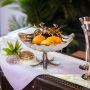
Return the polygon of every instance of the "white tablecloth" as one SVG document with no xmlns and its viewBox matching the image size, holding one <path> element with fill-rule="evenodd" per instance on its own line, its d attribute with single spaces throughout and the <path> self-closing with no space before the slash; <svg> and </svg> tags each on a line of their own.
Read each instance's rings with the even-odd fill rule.
<svg viewBox="0 0 90 90">
<path fill-rule="evenodd" d="M 83 80 L 81 77 L 82 74 L 86 72 L 85 71 L 78 69 L 79 65 L 84 64 L 84 61 L 82 61 L 78 59 L 59 53 L 55 52 L 49 52 L 48 55 L 49 58 L 53 58 L 54 56 L 55 60 L 52 62 L 56 63 L 60 63 L 60 66 L 56 67 L 52 66 L 49 65 L 47 70 L 43 70 L 42 66 L 38 66 L 33 68 L 34 67 L 24 65 L 19 63 L 17 64 L 10 64 L 6 62 L 6 57 L 8 56 L 5 56 L 4 51 L 3 53 L 2 48 L 6 47 L 7 45 L 7 41 L 12 41 L 14 44 L 15 42 L 18 38 L 17 36 L 17 32 L 13 33 L 12 33 L 7 36 L 6 36 L 2 39 L 0 41 L 3 41 L 1 42 L 0 61 L 0 65 L 4 73 L 4 74 L 11 85 L 14 89 L 15 90 L 21 90 L 27 85 L 37 76 L 41 74 L 49 74 L 57 77 L 62 78 L 69 81 L 70 79 L 70 81 L 81 85 L 86 87 L 90 88 L 90 82 L 88 81 Z M 23 44 L 21 43 L 24 50 L 28 50 L 32 51 L 35 55 L 37 57 L 40 59 L 42 58 L 42 53 L 38 51 L 35 51 L 27 47 Z M 32 29 L 32 28 L 28 30 L 26 31 L 31 31 Z M 24 29 L 23 31 L 25 31 Z M 76 77 L 78 78 L 75 78 Z"/>
</svg>

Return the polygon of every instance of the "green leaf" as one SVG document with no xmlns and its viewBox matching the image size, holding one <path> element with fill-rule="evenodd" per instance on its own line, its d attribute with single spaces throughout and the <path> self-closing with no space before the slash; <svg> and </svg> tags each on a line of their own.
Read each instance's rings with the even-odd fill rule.
<svg viewBox="0 0 90 90">
<path fill-rule="evenodd" d="M 11 50 L 15 49 L 14 48 L 13 44 L 11 42 L 7 42 L 10 49 Z"/>
<path fill-rule="evenodd" d="M 19 48 L 18 51 L 21 51 L 22 49 L 23 48 Z"/>
<path fill-rule="evenodd" d="M 22 50 L 21 46 L 18 41 L 18 39 L 15 44 L 14 46 L 11 42 L 7 42 L 8 44 L 8 48 L 3 48 L 3 49 L 6 53 L 8 55 L 18 55 L 21 51 Z"/>
<path fill-rule="evenodd" d="M 15 44 L 15 49 L 21 48 L 19 47 L 21 46 L 18 41 L 18 39 Z"/>
<path fill-rule="evenodd" d="M 13 55 L 12 51 L 8 48 L 3 48 L 3 49 L 6 53 L 8 55 Z"/>
</svg>

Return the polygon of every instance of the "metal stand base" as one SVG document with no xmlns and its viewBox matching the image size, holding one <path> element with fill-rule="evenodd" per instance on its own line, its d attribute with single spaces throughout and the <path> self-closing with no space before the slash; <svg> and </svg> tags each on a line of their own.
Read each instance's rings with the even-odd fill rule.
<svg viewBox="0 0 90 90">
<path fill-rule="evenodd" d="M 83 70 L 88 70 L 89 69 L 89 65 L 87 64 L 83 65 L 80 65 L 79 68 Z"/>
<path fill-rule="evenodd" d="M 50 64 L 56 66 L 60 65 L 61 64 L 56 64 L 51 62 L 55 59 L 53 57 L 50 61 L 47 56 L 47 52 L 43 52 L 43 60 L 42 58 L 41 62 L 40 62 L 39 61 L 37 58 L 37 60 L 39 63 L 38 63 L 34 65 L 30 65 L 34 67 L 39 65 L 43 65 L 43 69 L 47 69 L 48 64 Z"/>
<path fill-rule="evenodd" d="M 84 80 L 89 80 L 90 82 L 90 72 L 89 74 L 87 73 L 85 74 L 83 74 L 82 77 Z"/>
</svg>

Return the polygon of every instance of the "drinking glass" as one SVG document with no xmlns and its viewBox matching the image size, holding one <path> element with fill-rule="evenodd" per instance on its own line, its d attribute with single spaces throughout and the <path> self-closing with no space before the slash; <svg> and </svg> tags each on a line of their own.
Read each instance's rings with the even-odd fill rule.
<svg viewBox="0 0 90 90">
<path fill-rule="evenodd" d="M 79 18 L 80 22 L 81 22 L 81 26 L 84 32 L 86 44 L 86 54 L 85 61 L 86 61 L 85 65 L 80 65 L 79 67 L 82 69 L 87 70 L 87 73 L 83 74 L 82 77 L 83 78 L 87 80 L 90 80 L 90 17 L 86 16 L 86 17 Z"/>
</svg>

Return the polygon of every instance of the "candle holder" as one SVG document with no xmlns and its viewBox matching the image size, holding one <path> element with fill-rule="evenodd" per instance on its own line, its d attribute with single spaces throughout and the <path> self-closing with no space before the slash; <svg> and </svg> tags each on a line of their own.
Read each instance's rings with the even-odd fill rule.
<svg viewBox="0 0 90 90">
<path fill-rule="evenodd" d="M 90 80 L 90 17 L 86 16 L 86 17 L 79 18 L 80 22 L 81 22 L 81 26 L 84 32 L 86 44 L 86 53 L 85 62 L 86 60 L 85 65 L 80 65 L 79 68 L 85 70 L 87 70 L 87 73 L 82 75 L 82 78 L 86 80 Z"/>
</svg>

